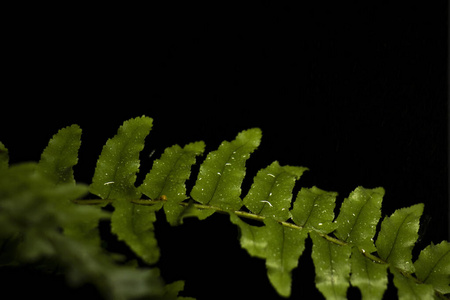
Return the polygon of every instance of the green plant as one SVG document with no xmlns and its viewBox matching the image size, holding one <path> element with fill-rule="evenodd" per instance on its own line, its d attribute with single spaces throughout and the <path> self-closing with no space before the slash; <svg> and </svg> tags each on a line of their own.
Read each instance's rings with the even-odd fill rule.
<svg viewBox="0 0 450 300">
<path fill-rule="evenodd" d="M 363 299 L 381 299 L 388 285 L 388 268 L 392 275 L 400 299 L 446 299 L 450 291 L 450 243 L 444 241 L 436 245 L 432 244 L 422 250 L 417 260 L 412 262 L 412 250 L 417 238 L 423 203 L 400 209 L 384 219 L 377 233 L 377 225 L 381 217 L 381 204 L 384 193 L 382 188 L 367 189 L 359 186 L 342 203 L 339 214 L 335 219 L 334 210 L 337 193 L 324 191 L 316 187 L 301 189 L 291 207 L 292 192 L 295 182 L 307 169 L 303 167 L 282 166 L 276 161 L 258 172 L 247 195 L 241 199 L 241 185 L 246 173 L 245 164 L 250 155 L 260 145 L 261 131 L 255 128 L 241 132 L 232 142 L 223 142 L 217 150 L 209 153 L 202 164 L 194 186 L 187 197 L 186 183 L 198 156 L 204 153 L 204 142 L 195 142 L 182 147 L 176 145 L 165 149 L 160 159 L 155 160 L 152 168 L 139 187 L 135 186 L 136 174 L 139 170 L 139 155 L 143 148 L 145 139 L 152 127 L 152 119 L 145 116 L 125 121 L 114 138 L 108 140 L 100 155 L 91 185 L 87 186 L 76 182 L 73 173 L 73 166 L 77 163 L 82 131 L 76 124 L 60 130 L 50 141 L 38 163 L 24 163 L 8 166 L 8 149 L 0 142 L 0 265 L 5 266 L 32 264 L 41 268 L 62 270 L 70 284 L 91 283 L 108 299 L 192 299 L 178 296 L 184 285 L 182 280 L 167 285 L 160 279 L 158 270 L 152 266 L 158 261 L 160 253 L 154 233 L 155 213 L 162 208 L 170 225 L 181 225 L 185 217 L 196 217 L 202 220 L 217 212 L 228 214 L 232 223 L 240 228 L 240 244 L 251 255 L 265 260 L 269 280 L 280 295 L 289 297 L 291 290 L 291 271 L 297 266 L 308 236 L 313 240 L 312 257 L 316 272 L 316 286 L 327 299 L 344 299 L 350 284 L 360 289 Z M 112 232 L 129 246 L 149 267 L 143 268 L 105 251 L 101 246 L 98 224 L 103 219 L 110 220 Z M 245 220 L 259 221 L 261 226 L 252 225 Z M 111 214 L 104 207 L 110 205 L 114 208 Z M 100 198 L 86 197 L 89 193 Z"/>
</svg>

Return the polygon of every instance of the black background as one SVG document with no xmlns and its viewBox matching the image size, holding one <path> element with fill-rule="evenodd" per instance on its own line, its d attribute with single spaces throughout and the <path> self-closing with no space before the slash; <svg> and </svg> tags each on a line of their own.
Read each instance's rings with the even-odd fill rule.
<svg viewBox="0 0 450 300">
<path fill-rule="evenodd" d="M 216 149 L 222 140 L 232 140 L 239 131 L 258 126 L 263 130 L 263 142 L 247 163 L 247 175 L 243 185 L 244 196 L 258 170 L 277 160 L 282 164 L 306 166 L 310 169 L 299 181 L 294 193 L 302 186 L 314 186 L 339 193 L 338 204 L 357 186 L 386 188 L 382 216 L 391 214 L 395 209 L 425 202 L 425 215 L 431 217 L 424 238 L 416 247 L 420 250 L 430 243 L 448 239 L 448 134 L 447 71 L 448 9 L 446 1 L 429 1 L 420 5 L 412 3 L 395 6 L 371 1 L 356 5 L 321 3 L 304 5 L 285 2 L 260 1 L 243 4 L 169 4 L 165 7 L 11 7 L 3 38 L 3 91 L 0 118 L 0 139 L 10 151 L 11 163 L 38 159 L 49 138 L 60 128 L 76 123 L 83 128 L 82 146 L 75 176 L 81 182 L 90 183 L 96 160 L 106 139 L 113 136 L 123 120 L 146 114 L 154 119 L 154 126 L 142 155 L 141 181 L 155 159 L 169 146 L 204 140 L 208 151 Z M 156 228 L 162 254 L 159 266 L 166 281 L 186 280 L 186 294 L 206 300 L 216 295 L 238 299 L 248 297 L 278 299 L 267 280 L 264 262 L 250 257 L 239 245 L 237 229 L 223 215 L 214 216 L 204 221 L 187 220 L 183 226 L 172 228 L 166 225 L 162 213 Z M 321 298 L 314 286 L 314 273 L 309 243 L 293 276 L 293 299 L 298 299 L 310 292 Z M 358 292 L 350 288 L 349 297 L 358 297 Z M 154 149 L 154 157 L 147 158 Z"/>
</svg>

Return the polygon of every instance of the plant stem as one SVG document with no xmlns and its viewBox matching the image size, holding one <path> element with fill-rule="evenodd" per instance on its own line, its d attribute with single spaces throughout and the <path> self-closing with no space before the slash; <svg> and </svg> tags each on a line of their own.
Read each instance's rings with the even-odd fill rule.
<svg viewBox="0 0 450 300">
<path fill-rule="evenodd" d="M 92 205 L 104 205 L 115 200 L 107 199 L 84 199 L 82 200 L 76 200 L 73 202 L 77 204 Z M 263 222 L 265 217 L 260 215 L 238 210 L 240 211 L 233 211 L 237 216 L 244 218 L 258 221 Z M 167 200 L 161 199 L 152 200 L 150 199 L 138 199 L 130 201 L 133 203 L 139 205 L 154 205 L 165 201 Z M 202 204 L 194 203 L 193 206 L 199 209 L 212 209 L 219 213 L 226 214 L 230 212 L 221 208 Z M 323 233 L 317 232 L 320 236 L 337 245 L 344 246 L 349 244 L 339 239 Z M 376 256 L 366 252 L 360 249 L 361 253 L 370 259 L 378 263 L 386 264 L 388 263 Z M 297 225 L 290 222 L 286 222 L 280 221 L 279 223 L 285 227 L 298 230 L 303 229 L 303 227 Z M 180 202 L 180 205 L 185 206 L 191 205 L 187 202 Z"/>
</svg>

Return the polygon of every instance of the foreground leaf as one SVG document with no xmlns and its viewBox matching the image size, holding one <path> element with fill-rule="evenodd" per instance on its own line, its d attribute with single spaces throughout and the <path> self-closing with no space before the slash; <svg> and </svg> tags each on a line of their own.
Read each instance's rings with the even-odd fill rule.
<svg viewBox="0 0 450 300">
<path fill-rule="evenodd" d="M 412 299 L 423 300 L 430 300 L 434 299 L 434 291 L 432 286 L 427 284 L 423 284 L 417 283 L 414 279 L 410 277 L 406 277 L 393 267 L 390 267 L 390 271 L 395 276 L 393 281 L 398 290 L 398 300 L 408 300 Z"/>
<path fill-rule="evenodd" d="M 111 257 L 101 252 L 98 247 L 91 247 L 71 239 L 63 238 L 56 235 L 52 239 L 52 243 L 55 248 L 55 255 L 58 262 L 63 265 L 66 269 L 68 280 L 71 285 L 79 285 L 88 282 L 92 284 L 104 295 L 105 299 L 160 299 L 164 294 L 164 286 L 158 269 L 140 269 L 130 266 L 118 265 L 113 262 Z"/>
<path fill-rule="evenodd" d="M 334 213 L 335 201 L 337 196 L 337 192 L 327 192 L 317 188 L 316 186 L 311 188 L 303 188 L 300 190 L 294 203 L 293 209 L 291 211 L 293 221 L 298 225 L 309 230 L 315 230 L 324 233 L 329 233 L 336 229 L 336 224 L 332 222 L 334 218 Z"/>
<path fill-rule="evenodd" d="M 263 216 L 268 216 L 280 221 L 285 221 L 290 218 L 289 208 L 290 208 L 292 197 L 292 190 L 296 182 L 307 168 L 288 166 L 280 166 L 278 162 L 276 161 L 266 168 L 258 172 L 250 189 L 243 201 L 245 206 L 253 213 Z"/>
<path fill-rule="evenodd" d="M 410 207 L 396 210 L 390 217 L 386 217 L 381 224 L 381 228 L 376 243 L 379 256 L 384 260 L 390 263 L 394 267 L 398 268 L 411 273 L 414 272 L 414 267 L 412 261 L 412 249 L 418 237 L 418 233 L 420 217 L 422 215 L 424 206 L 423 204 L 417 204 Z"/>
<path fill-rule="evenodd" d="M 164 195 L 167 199 L 164 208 L 168 222 L 173 225 L 178 223 L 182 212 L 185 209 L 179 205 L 183 200 L 187 199 L 185 182 L 189 178 L 191 171 L 191 167 L 196 161 L 196 156 L 203 153 L 205 146 L 203 142 L 197 142 L 186 145 L 183 149 L 177 145 L 167 148 L 162 155 L 160 159 L 154 161 L 152 169 L 147 175 L 139 190 L 152 199 L 157 199 Z"/>
<path fill-rule="evenodd" d="M 139 198 L 141 194 L 134 185 L 140 164 L 139 155 L 144 146 L 144 140 L 149 133 L 152 127 L 152 119 L 144 116 L 125 121 L 118 131 L 117 135 L 107 141 L 98 160 L 92 183 L 90 187 L 90 192 L 101 197 L 103 199 L 126 199 L 130 200 Z"/>
<path fill-rule="evenodd" d="M 357 247 L 353 247 L 351 259 L 351 284 L 359 288 L 361 292 L 363 300 L 373 300 L 382 299 L 384 293 L 387 288 L 388 283 L 387 270 L 388 264 L 380 264 L 373 261 L 362 254 Z"/>
<path fill-rule="evenodd" d="M 85 195 L 87 191 L 87 187 L 83 185 L 63 184 L 56 186 L 45 176 L 36 171 L 38 166 L 33 163 L 26 163 L 13 166 L 3 172 L 0 172 L 0 239 L 4 238 L 8 238 L 17 234 L 23 235 L 21 239 L 24 243 L 30 245 L 30 247 L 22 246 L 23 254 L 18 254 L 31 259 L 39 256 L 52 248 L 47 242 L 45 236 L 69 224 L 78 222 L 90 208 L 89 207 L 83 208 L 66 205 L 72 200 Z"/>
<path fill-rule="evenodd" d="M 376 251 L 376 249 L 373 243 L 373 238 L 375 234 L 377 225 L 381 216 L 381 204 L 384 193 L 384 188 L 366 189 L 362 187 L 358 187 L 351 193 L 349 197 L 344 200 L 341 207 L 340 212 L 336 220 L 337 228 L 335 235 L 343 241 L 356 245 L 369 253 Z"/>
<path fill-rule="evenodd" d="M 450 293 L 450 242 L 444 241 L 436 245 L 432 244 L 428 246 L 423 250 L 421 252 L 418 259 L 414 264 L 416 270 L 415 273 L 418 279 L 422 282 L 433 285 L 434 289 L 443 294 Z"/>
<path fill-rule="evenodd" d="M 53 182 L 56 184 L 63 183 L 70 183 L 75 184 L 75 181 L 73 173 L 73 167 L 78 163 L 78 151 L 81 144 L 81 135 L 82 131 L 78 125 L 73 125 L 62 129 L 56 134 L 52 138 L 42 154 L 39 163 L 39 170 Z"/>
<path fill-rule="evenodd" d="M 316 275 L 316 286 L 326 299 L 347 299 L 346 294 L 349 284 L 350 265 L 349 260 L 351 252 L 350 246 L 343 246 L 332 243 L 313 231 L 310 234 L 313 242 L 312 257 L 315 267 Z"/>
<path fill-rule="evenodd" d="M 191 197 L 202 204 L 214 206 L 226 210 L 239 210 L 242 206 L 242 202 L 240 198 L 241 190 L 241 185 L 246 173 L 245 164 L 251 153 L 259 146 L 261 138 L 261 129 L 255 128 L 240 132 L 232 142 L 225 141 L 219 146 L 218 150 L 210 152 L 207 156 L 206 160 L 202 163 L 196 183 L 191 192 Z"/>
</svg>

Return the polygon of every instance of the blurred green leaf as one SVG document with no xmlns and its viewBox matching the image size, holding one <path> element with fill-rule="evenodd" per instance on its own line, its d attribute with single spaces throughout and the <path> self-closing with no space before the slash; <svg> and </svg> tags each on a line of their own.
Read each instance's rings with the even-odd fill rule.
<svg viewBox="0 0 450 300">
<path fill-rule="evenodd" d="M 3 143 L 0 142 L 0 171 L 8 168 L 9 163 L 9 159 L 8 150 Z"/>
</svg>

